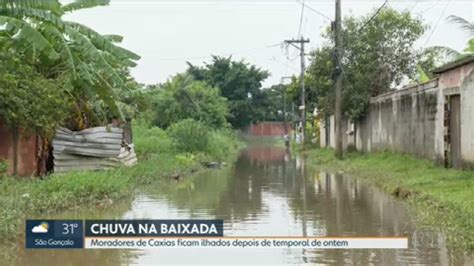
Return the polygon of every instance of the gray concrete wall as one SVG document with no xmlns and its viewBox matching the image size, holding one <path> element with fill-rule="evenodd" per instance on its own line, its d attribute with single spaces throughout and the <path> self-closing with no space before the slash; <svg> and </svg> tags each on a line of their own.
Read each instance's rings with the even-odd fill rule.
<svg viewBox="0 0 474 266">
<path fill-rule="evenodd" d="M 437 121 L 437 115 L 438 91 L 437 82 L 436 80 L 429 83 L 394 92 L 372 99 L 369 109 L 367 117 L 357 123 L 360 132 L 358 136 L 362 144 L 362 150 L 371 151 L 389 150 L 408 153 L 436 160 L 439 155 L 435 149 L 435 126 L 443 121 Z"/>
<path fill-rule="evenodd" d="M 449 160 L 450 148 L 448 123 L 444 120 L 449 109 L 449 97 L 459 94 L 461 102 L 460 114 L 461 142 L 461 155 L 464 166 L 474 167 L 474 61 L 445 71 L 439 74 L 438 78 L 426 83 L 387 93 L 371 99 L 367 115 L 356 122 L 353 131 L 349 120 L 343 120 L 343 148 L 354 147 L 359 151 L 368 152 L 386 150 L 411 154 L 443 163 Z M 321 123 L 321 147 L 335 147 L 334 116 L 330 116 L 327 131 L 324 122 Z M 329 143 L 326 142 L 326 132 L 329 133 Z"/>
<path fill-rule="evenodd" d="M 426 84 L 392 92 L 372 99 L 367 115 L 355 123 L 353 131 L 351 126 L 351 122 L 347 120 L 343 120 L 343 145 L 346 149 L 354 146 L 357 150 L 366 152 L 386 150 L 409 153 L 424 157 L 435 159 L 438 155 L 435 149 L 435 127 L 437 123 L 438 91 L 436 80 Z M 322 135 L 321 142 L 321 146 L 326 146 L 335 147 L 334 126 L 334 116 L 330 116 L 330 141 L 329 145 L 325 141 L 325 136 Z M 323 127 L 320 132 L 326 131 Z"/>
<path fill-rule="evenodd" d="M 474 166 L 474 71 L 471 71 L 469 75 L 464 79 L 460 87 L 461 103 L 461 154 L 462 158 L 465 162 L 471 166 Z"/>
</svg>

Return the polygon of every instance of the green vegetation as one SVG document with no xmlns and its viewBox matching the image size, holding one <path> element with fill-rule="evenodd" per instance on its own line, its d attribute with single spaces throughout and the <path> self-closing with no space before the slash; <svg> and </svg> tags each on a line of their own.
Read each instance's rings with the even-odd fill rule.
<svg viewBox="0 0 474 266">
<path fill-rule="evenodd" d="M 8 167 L 8 163 L 5 159 L 1 158 L 0 159 L 0 176 L 4 175 L 5 174 L 6 174 Z"/>
<path fill-rule="evenodd" d="M 171 125 L 183 119 L 189 118 L 200 121 L 213 128 L 219 128 L 227 126 L 227 117 L 229 116 L 227 99 L 220 95 L 219 89 L 210 86 L 204 82 L 194 80 L 192 76 L 178 74 L 159 88 L 149 93 L 151 97 L 150 102 L 151 119 L 153 124 L 161 128 L 167 128 Z"/>
<path fill-rule="evenodd" d="M 214 56 L 212 63 L 205 63 L 205 67 L 200 67 L 194 66 L 188 63 L 189 67 L 187 71 L 190 74 L 197 80 L 205 81 L 213 87 L 219 88 L 221 95 L 227 99 L 229 103 L 229 111 L 230 113 L 229 122 L 234 128 L 243 129 L 247 126 L 255 122 L 261 121 L 260 111 L 260 107 L 264 98 L 261 88 L 261 84 L 270 74 L 254 65 L 250 65 L 242 61 L 234 61 L 230 58 Z"/>
<path fill-rule="evenodd" d="M 287 115 L 286 119 L 290 122 L 289 110 L 290 112 L 291 106 L 290 101 L 286 99 L 286 92 L 288 85 L 278 84 L 265 89 L 261 90 L 261 98 L 258 104 L 258 116 L 261 121 L 285 121 L 284 112 L 286 108 Z M 285 106 L 286 101 L 286 107 Z"/>
<path fill-rule="evenodd" d="M 158 186 L 162 183 L 176 182 L 175 177 L 186 180 L 190 174 L 202 169 L 202 158 L 216 160 L 231 159 L 236 152 L 238 143 L 234 136 L 223 130 L 209 131 L 212 138 L 210 145 L 212 149 L 201 151 L 189 150 L 185 153 L 180 152 L 180 143 L 163 130 L 155 127 L 149 127 L 139 124 L 134 124 L 135 146 L 139 156 L 139 164 L 129 168 L 124 167 L 106 171 L 71 172 L 66 174 L 53 174 L 40 179 L 15 178 L 11 177 L 0 177 L 0 218 L 0 237 L 14 239 L 25 219 L 37 217 L 45 218 L 49 214 L 63 210 L 76 208 L 94 204 L 99 208 L 105 205 L 110 205 L 116 200 L 133 196 L 134 190 L 140 188 L 141 185 L 154 184 Z M 227 145 L 221 146 L 222 142 Z"/>
<path fill-rule="evenodd" d="M 216 146 L 211 146 L 212 141 L 211 130 L 204 124 L 194 120 L 190 119 L 186 119 L 179 122 L 171 126 L 167 131 L 169 135 L 173 140 L 178 151 L 182 152 L 207 153 L 212 154 L 212 149 Z"/>
<path fill-rule="evenodd" d="M 136 102 L 131 99 L 140 86 L 134 81 L 129 72 L 129 68 L 135 66 L 139 56 L 117 45 L 123 38 L 116 35 L 102 35 L 87 26 L 75 22 L 62 20 L 64 15 L 77 10 L 109 4 L 109 0 L 78 0 L 63 4 L 56 0 L 45 1 L 41 0 L 16 1 L 0 0 L 0 60 L 2 64 L 0 68 L 0 118 L 11 130 L 13 137 L 13 152 L 12 173 L 16 175 L 18 166 L 17 149 L 19 137 L 24 134 L 35 134 L 42 138 L 45 151 L 58 127 L 63 126 L 73 130 L 79 130 L 89 127 L 107 124 L 114 118 L 125 118 L 122 109 L 132 109 L 129 104 Z"/>
<path fill-rule="evenodd" d="M 455 247 L 474 250 L 474 199 L 473 195 L 474 183 L 474 172 L 442 168 L 427 160 L 418 159 L 413 156 L 386 152 L 368 154 L 354 153 L 349 153 L 344 160 L 336 160 L 332 151 L 327 149 L 315 149 L 307 152 L 309 158 L 316 166 L 330 170 L 342 170 L 364 180 L 374 183 L 390 193 L 402 198 L 407 199 L 422 224 L 434 228 L 439 228 L 446 233 L 448 243 Z"/>
<path fill-rule="evenodd" d="M 42 76 L 31 66 L 23 63 L 17 55 L 6 53 L 0 51 L 0 82 L 1 86 L 0 93 L 0 115 L 7 124 L 17 130 L 20 129 L 27 133 L 35 132 L 45 136 L 52 136 L 56 128 L 63 123 L 67 115 L 67 110 L 71 108 L 71 102 L 69 97 L 64 97 L 65 91 L 62 86 L 64 84 L 56 79 L 47 79 Z"/>
<path fill-rule="evenodd" d="M 336 71 L 341 71 L 344 77 L 343 92 L 343 112 L 345 116 L 354 119 L 364 115 L 371 97 L 387 92 L 395 85 L 399 85 L 405 77 L 414 77 L 417 71 L 416 66 L 420 51 L 415 49 L 414 43 L 423 35 L 425 28 L 421 20 L 413 16 L 408 12 L 400 12 L 390 8 L 384 8 L 376 16 L 370 15 L 359 17 L 349 16 L 344 18 L 342 35 L 344 46 L 342 62 Z M 315 106 L 324 115 L 333 113 L 334 97 L 333 80 L 334 68 L 333 51 L 334 34 L 328 29 L 323 38 L 327 41 L 326 45 L 311 52 L 312 58 L 311 63 L 305 76 L 305 81 L 308 93 L 307 100 L 307 110 L 311 111 Z M 300 102 L 299 79 L 294 79 L 288 91 L 290 98 L 296 103 Z"/>
<path fill-rule="evenodd" d="M 435 77 L 434 70 L 442 65 L 458 60 L 462 59 L 471 55 L 474 53 L 474 37 L 472 37 L 474 33 L 474 23 L 467 20 L 461 17 L 452 15 L 447 18 L 449 22 L 457 24 L 459 28 L 463 30 L 468 38 L 466 46 L 462 51 L 458 51 L 449 47 L 445 46 L 433 46 L 425 48 L 418 63 L 418 73 L 420 77 L 419 81 L 423 82 Z M 423 75 L 425 75 L 427 79 L 423 79 Z"/>
<path fill-rule="evenodd" d="M 32 116 L 22 124 L 16 122 L 23 113 L 34 114 L 40 108 L 41 102 L 50 101 L 44 103 L 50 107 L 39 114 L 46 123 L 50 120 L 58 122 L 45 124 L 42 127 L 54 132 L 55 126 L 65 121 L 56 117 L 58 112 L 67 117 L 68 126 L 72 129 L 82 129 L 89 126 L 98 125 L 110 119 L 123 117 L 119 102 L 127 92 L 138 87 L 129 74 L 129 67 L 133 67 L 140 56 L 117 45 L 123 38 L 116 35 L 102 35 L 90 28 L 79 23 L 63 20 L 63 15 L 77 10 L 109 4 L 109 0 L 77 0 L 63 5 L 58 0 L 46 1 L 41 0 L 19 1 L 0 0 L 0 55 L 4 58 L 16 60 L 14 67 L 15 73 L 6 69 L 0 69 L 0 75 L 8 76 L 9 88 L 14 89 L 15 87 L 21 91 L 22 95 L 12 95 L 5 91 L 2 95 L 10 105 L 2 105 L 2 115 L 9 126 L 16 127 L 21 126 L 25 129 L 36 130 L 38 121 L 34 122 Z M 39 95 L 43 95 L 38 104 L 23 104 L 21 112 L 16 108 L 19 102 L 24 103 Z M 58 106 L 50 102 L 59 99 L 68 100 L 72 107 Z M 25 75 L 30 75 L 35 80 L 25 81 Z M 38 84 L 35 86 L 24 86 L 29 82 Z M 57 111 L 47 112 L 53 107 Z M 26 73 L 20 74 L 20 70 L 26 70 Z M 46 95 L 51 95 L 52 99 L 47 99 Z M 34 133 L 44 133 L 40 130 Z"/>
</svg>

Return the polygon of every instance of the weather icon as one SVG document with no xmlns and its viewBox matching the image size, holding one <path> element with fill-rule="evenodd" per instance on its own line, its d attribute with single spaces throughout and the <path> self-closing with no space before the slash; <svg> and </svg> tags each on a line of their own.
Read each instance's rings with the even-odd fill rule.
<svg viewBox="0 0 474 266">
<path fill-rule="evenodd" d="M 42 223 L 38 225 L 33 227 L 32 229 L 32 233 L 46 233 L 48 232 L 49 224 L 46 222 L 42 222 Z"/>
</svg>

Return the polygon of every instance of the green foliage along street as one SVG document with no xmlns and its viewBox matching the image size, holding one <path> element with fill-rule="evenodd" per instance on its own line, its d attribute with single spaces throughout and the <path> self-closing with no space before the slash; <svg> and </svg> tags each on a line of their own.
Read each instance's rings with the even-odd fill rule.
<svg viewBox="0 0 474 266">
<path fill-rule="evenodd" d="M 343 22 L 343 31 L 344 53 L 342 62 L 337 71 L 341 71 L 344 79 L 343 102 L 343 112 L 345 116 L 355 119 L 364 115 L 369 102 L 370 97 L 382 94 L 400 84 L 404 77 L 415 78 L 417 59 L 421 51 L 414 49 L 414 43 L 424 34 L 425 26 L 422 21 L 405 12 L 399 12 L 393 9 L 385 8 L 372 19 L 371 14 L 363 17 L 346 17 Z M 326 42 L 323 46 L 311 52 L 311 63 L 305 76 L 308 91 L 307 102 L 312 108 L 316 107 L 323 115 L 332 114 L 334 110 L 334 94 L 332 78 L 334 73 L 333 52 L 333 35 L 329 29 L 322 35 Z M 296 103 L 300 99 L 298 79 L 294 79 L 289 90 L 290 96 Z"/>
<path fill-rule="evenodd" d="M 0 0 L 0 127 L 9 140 L 0 139 L 5 147 L 0 162 L 0 237 L 14 244 L 26 218 L 49 217 L 53 213 L 95 206 L 99 209 L 136 196 L 139 191 L 170 191 L 169 200 L 182 207 L 203 204 L 209 213 L 192 211 L 188 217 L 218 218 L 219 208 L 236 224 L 266 218 L 274 220 L 262 222 L 264 227 L 283 217 L 275 228 L 295 228 L 305 236 L 335 232 L 346 237 L 374 231 L 384 237 L 387 228 L 401 235 L 396 226 L 368 228 L 353 223 L 351 214 L 378 214 L 372 199 L 359 197 L 359 186 L 350 184 L 350 204 L 341 206 L 341 200 L 333 204 L 330 200 L 348 191 L 348 186 L 336 193 L 332 190 L 344 180 L 332 179 L 328 173 L 324 189 L 316 168 L 333 172 L 348 171 L 347 177 L 360 179 L 404 200 L 413 208 L 418 226 L 441 231 L 446 238 L 449 248 L 472 251 L 474 247 L 473 171 L 445 169 L 421 159 L 406 155 L 384 152 L 372 154 L 350 153 L 342 160 L 334 159 L 331 151 L 317 147 L 321 136 L 322 120 L 335 114 L 336 76 L 342 78 L 342 120 L 353 121 L 366 117 L 371 98 L 436 79 L 437 68 L 446 63 L 468 58 L 474 54 L 473 22 L 452 14 L 447 21 L 470 34 L 463 49 L 426 45 L 442 19 L 433 26 L 409 10 L 384 5 L 363 15 L 345 14 L 342 20 L 342 48 L 336 48 L 335 30 L 339 23 L 313 8 L 325 23 L 317 22 L 322 30 L 304 49 L 293 44 L 304 42 L 304 10 L 311 8 L 302 1 L 297 40 L 282 42 L 281 48 L 290 43 L 301 52 L 301 77 L 291 64 L 298 59 L 298 51 L 286 54 L 287 62 L 280 62 L 291 77 L 280 75 L 281 81 L 269 83 L 276 73 L 256 58 L 279 62 L 265 53 L 254 56 L 223 52 L 216 48 L 216 54 L 193 57 L 181 48 L 179 57 L 165 57 L 167 51 L 158 45 L 146 49 L 155 33 L 152 29 L 164 26 L 147 22 L 156 14 L 144 14 L 140 30 L 127 21 L 131 11 L 122 7 L 131 1 L 121 1 L 111 8 L 109 0 Z M 60 174 L 54 160 L 61 149 L 53 145 L 53 139 L 59 127 L 75 131 L 117 124 L 121 127 L 130 126 L 138 161 L 137 165 L 101 171 L 72 171 Z M 137 52 L 125 48 L 137 44 L 127 42 L 129 37 L 98 32 L 104 28 L 89 26 L 66 18 L 87 10 L 103 14 L 107 24 L 107 11 L 130 24 L 123 27 L 124 33 L 132 27 L 140 38 L 140 52 L 151 61 L 180 61 L 182 65 L 164 78 L 141 84 L 135 71 L 141 57 Z M 22 152 L 33 156 L 31 167 L 38 169 L 43 156 L 49 169 L 43 176 L 18 177 L 18 145 L 22 138 L 36 136 L 31 147 L 24 144 Z M 473 95 L 462 96 L 459 87 L 430 98 L 435 109 L 443 105 L 443 123 L 448 124 L 448 111 L 455 109 L 434 99 L 453 97 L 453 107 Z M 444 125 L 436 134 L 442 140 L 429 148 L 443 150 L 438 145 L 451 148 L 451 130 Z M 229 164 L 223 179 L 216 170 L 209 179 L 194 174 L 208 168 L 221 168 Z M 252 133 L 252 128 L 259 128 L 259 132 L 278 137 L 263 139 L 254 135 L 245 145 L 240 136 Z M 187 46 L 193 48 L 194 42 L 211 29 L 199 28 L 194 35 L 186 36 Z M 183 17 L 159 19 L 173 21 L 171 32 L 180 25 L 195 26 Z M 132 144 L 116 136 L 114 146 L 131 151 Z M 368 264 L 382 263 L 377 252 L 368 251 Z M 236 161 L 240 151 L 246 144 L 258 146 L 255 150 L 246 149 L 239 165 Z M 413 128 L 421 127 L 420 119 L 407 117 Z M 198 176 L 206 180 L 196 189 L 192 180 Z M 346 132 L 333 131 L 358 138 L 355 128 Z M 159 40 L 172 50 L 174 43 L 164 38 Z M 121 158 L 115 154 L 108 163 L 117 165 Z M 245 21 L 241 27 L 249 32 L 254 25 Z M 103 151 L 106 144 L 97 142 L 90 145 Z M 305 143 L 301 143 L 301 128 L 306 128 Z M 217 27 L 225 22 L 221 18 L 211 22 Z M 273 36 L 265 30 L 259 33 L 270 40 Z M 462 107 L 459 112 L 472 112 L 472 107 Z M 229 36 L 241 38 L 229 29 L 225 29 Z M 155 68 L 153 75 L 164 72 L 164 68 Z M 311 177 L 306 171 L 305 164 L 313 169 Z M 331 224 L 333 213 L 338 223 L 336 227 Z M 81 139 L 77 148 L 89 145 Z M 471 74 L 462 72 L 458 81 Z M 246 33 L 249 44 L 255 37 Z M 216 205 L 224 198 L 227 205 Z M 327 262 L 343 257 L 338 254 Z M 360 203 L 362 211 L 352 206 Z M 325 220 L 316 220 L 322 216 L 330 217 Z M 268 44 L 265 49 L 279 47 Z M 472 144 L 460 141 L 459 146 Z M 175 10 L 189 7 L 187 3 Z M 305 55 L 309 64 L 305 70 Z M 466 119 L 460 122 L 466 129 Z M 198 62 L 185 59 L 200 58 Z M 241 164 L 245 169 L 235 170 Z M 429 110 L 426 117 L 435 113 Z M 270 21 L 263 26 L 273 26 Z"/>
<path fill-rule="evenodd" d="M 211 85 L 220 89 L 221 95 L 229 100 L 229 110 L 230 114 L 229 121 L 231 125 L 235 128 L 243 129 L 254 122 L 260 121 L 259 112 L 259 107 L 263 97 L 261 89 L 262 83 L 269 75 L 268 72 L 257 67 L 241 61 L 233 61 L 232 58 L 226 58 L 214 56 L 212 63 L 206 63 L 204 67 L 200 67 L 189 64 L 188 73 L 195 77 L 195 79 L 204 81 Z"/>
<path fill-rule="evenodd" d="M 0 82 L 1 86 L 0 95 L 0 115 L 8 125 L 11 125 L 18 129 L 24 129 L 25 133 L 37 133 L 50 137 L 54 135 L 54 129 L 59 125 L 65 122 L 68 112 L 72 106 L 72 102 L 70 98 L 64 97 L 66 91 L 63 86 L 65 81 L 59 78 L 55 79 L 49 79 L 45 78 L 35 70 L 33 66 L 23 63 L 19 57 L 3 50 L 0 54 Z"/>
<path fill-rule="evenodd" d="M 78 10 L 108 4 L 108 1 L 78 1 L 63 5 L 58 1 L 45 1 L 39 0 L 18 2 L 3 0 L 0 3 L 0 24 L 2 28 L 0 32 L 0 41 L 3 53 L 13 55 L 24 64 L 29 66 L 38 77 L 60 84 L 61 98 L 68 99 L 73 105 L 70 109 L 66 124 L 73 129 L 82 129 L 89 126 L 99 125 L 111 118 L 124 117 L 118 104 L 120 94 L 132 89 L 127 79 L 131 79 L 127 69 L 136 65 L 134 61 L 140 59 L 138 55 L 117 45 L 123 39 L 119 36 L 102 35 L 87 26 L 78 23 L 63 20 L 63 15 Z M 10 117 L 15 116 L 15 110 L 8 110 L 3 112 L 7 121 L 11 121 Z M 13 80 L 23 79 L 15 73 L 9 78 Z M 58 126 L 63 121 L 58 119 L 58 125 L 49 125 Z M 48 129 L 54 130 L 53 126 Z M 21 125 L 26 127 L 30 125 Z"/>
<path fill-rule="evenodd" d="M 341 161 L 334 158 L 332 151 L 325 149 L 307 151 L 312 163 L 323 169 L 335 171 L 343 171 L 365 182 L 375 184 L 394 196 L 407 200 L 420 222 L 429 228 L 440 229 L 445 232 L 451 245 L 463 249 L 472 250 L 474 246 L 474 225 L 472 217 L 474 217 L 474 199 L 472 195 L 472 189 L 474 185 L 474 172 L 450 169 L 445 169 L 430 162 L 407 155 L 384 152 L 370 154 L 350 153 L 346 159 Z"/>
<path fill-rule="evenodd" d="M 0 217 L 0 237 L 7 240 L 15 240 L 25 218 L 48 215 L 59 211 L 78 208 L 82 206 L 97 204 L 107 206 L 121 199 L 133 197 L 135 189 L 147 185 L 162 186 L 172 182 L 176 182 L 175 178 L 189 178 L 191 174 L 203 169 L 202 162 L 213 160 L 227 161 L 232 160 L 241 144 L 233 133 L 221 130 L 207 130 L 194 133 L 189 130 L 185 131 L 189 134 L 196 134 L 216 140 L 214 144 L 205 147 L 192 138 L 181 138 L 185 135 L 177 136 L 171 129 L 169 133 L 157 127 L 151 127 L 141 124 L 134 124 L 135 143 L 140 163 L 132 168 L 123 167 L 112 170 L 91 172 L 89 171 L 75 172 L 64 174 L 52 174 L 43 179 L 19 179 L 12 177 L 0 177 Z M 200 122 L 186 120 L 176 125 L 176 130 L 186 126 L 189 122 L 192 126 Z M 206 127 L 202 125 L 198 127 Z"/>
<path fill-rule="evenodd" d="M 159 88 L 154 90 L 149 93 L 152 98 L 150 105 L 151 119 L 156 126 L 163 128 L 167 128 L 171 125 L 181 120 L 191 118 L 200 121 L 211 127 L 218 128 L 227 127 L 227 117 L 229 116 L 227 99 L 221 96 L 218 88 L 213 87 L 202 81 L 196 81 L 192 76 L 179 74 Z"/>
</svg>

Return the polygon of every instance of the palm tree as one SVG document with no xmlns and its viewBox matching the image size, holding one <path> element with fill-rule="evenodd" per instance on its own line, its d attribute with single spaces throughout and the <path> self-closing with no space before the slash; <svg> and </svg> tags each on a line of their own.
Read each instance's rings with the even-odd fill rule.
<svg viewBox="0 0 474 266">
<path fill-rule="evenodd" d="M 109 0 L 77 0 L 64 6 L 58 0 L 0 0 L 0 41 L 12 44 L 13 49 L 22 51 L 35 63 L 43 74 L 49 78 L 64 74 L 69 78 L 70 92 L 77 100 L 78 110 L 83 113 L 89 106 L 94 106 L 94 112 L 100 111 L 102 105 L 109 110 L 105 113 L 111 113 L 121 116 L 121 112 L 116 102 L 118 91 L 127 89 L 124 80 L 121 75 L 127 68 L 137 65 L 134 61 L 140 59 L 138 55 L 117 45 L 123 39 L 119 35 L 102 35 L 83 24 L 62 20 L 63 15 L 76 10 L 109 4 Z"/>
<path fill-rule="evenodd" d="M 451 15 L 446 19 L 451 22 L 458 24 L 465 32 L 471 36 L 467 43 L 467 47 L 461 51 L 457 51 L 449 47 L 441 46 L 435 46 L 427 48 L 428 49 L 436 50 L 441 54 L 445 56 L 449 61 L 458 59 L 474 53 L 474 36 L 474 23 L 470 22 L 463 18 L 455 15 Z"/>
<path fill-rule="evenodd" d="M 472 35 L 474 35 L 474 23 L 467 20 L 461 17 L 453 15 L 450 15 L 448 18 L 449 21 L 457 24 L 469 34 Z"/>
<path fill-rule="evenodd" d="M 450 22 L 458 24 L 465 32 L 471 36 L 467 43 L 467 47 L 460 51 L 444 46 L 435 46 L 429 47 L 424 50 L 421 57 L 429 60 L 434 60 L 432 66 L 439 65 L 458 60 L 467 56 L 474 54 L 474 34 L 474 23 L 470 22 L 463 18 L 455 15 L 451 15 L 446 19 Z M 424 70 L 420 63 L 417 67 L 417 74 L 420 78 L 419 79 L 420 82 L 424 82 L 429 80 L 431 75 L 432 68 L 425 68 Z"/>
</svg>

